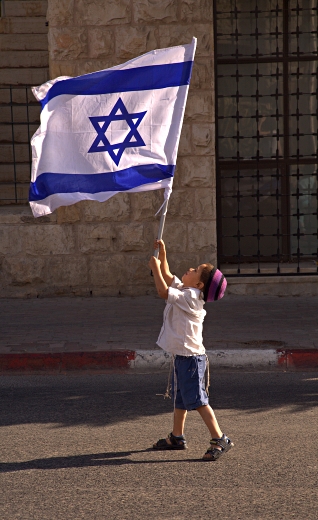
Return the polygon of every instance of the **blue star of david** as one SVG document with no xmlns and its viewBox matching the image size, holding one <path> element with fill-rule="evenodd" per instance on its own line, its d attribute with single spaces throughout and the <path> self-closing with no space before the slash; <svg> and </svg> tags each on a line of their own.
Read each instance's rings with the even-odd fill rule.
<svg viewBox="0 0 318 520">
<path fill-rule="evenodd" d="M 130 114 L 129 114 L 121 98 L 119 98 L 108 116 L 96 117 L 89 117 L 89 118 L 97 133 L 97 136 L 87 153 L 104 152 L 108 152 L 114 162 L 118 166 L 122 156 L 126 148 L 134 147 L 147 146 L 137 130 L 139 125 L 147 112 L 148 111 Z M 109 126 L 112 121 L 122 121 L 126 121 L 130 129 L 130 130 L 124 140 L 120 143 L 111 144 L 105 134 Z"/>
</svg>

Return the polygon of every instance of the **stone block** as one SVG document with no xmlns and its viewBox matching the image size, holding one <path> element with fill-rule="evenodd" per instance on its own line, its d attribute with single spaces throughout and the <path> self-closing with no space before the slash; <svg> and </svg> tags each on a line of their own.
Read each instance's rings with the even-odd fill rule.
<svg viewBox="0 0 318 520">
<path fill-rule="evenodd" d="M 170 197 L 167 216 L 167 220 L 171 219 L 182 219 L 186 220 L 193 219 L 195 214 L 195 200 L 194 198 L 195 190 L 190 188 L 182 189 L 174 188 Z"/>
<path fill-rule="evenodd" d="M 70 206 L 64 206 L 57 208 L 56 212 L 57 218 L 57 223 L 59 224 L 72 223 L 76 222 L 80 220 L 80 212 L 79 205 L 77 204 L 73 204 Z"/>
<path fill-rule="evenodd" d="M 19 299 L 26 298 L 26 299 L 38 297 L 39 293 L 37 289 L 29 285 L 23 286 L 8 285 L 7 283 L 1 287 L 0 285 L 1 293 L 1 297 L 4 298 L 14 298 Z"/>
<path fill-rule="evenodd" d="M 212 92 L 206 92 L 190 91 L 187 102 L 184 119 L 186 123 L 192 122 L 199 123 L 197 122 L 213 123 L 215 119 L 214 112 L 213 96 Z"/>
<path fill-rule="evenodd" d="M 0 34 L 16 34 L 20 35 L 22 34 L 26 35 L 33 34 L 47 34 L 47 29 L 46 22 L 45 18 L 31 17 L 5 17 L 0 19 Z"/>
<path fill-rule="evenodd" d="M 197 187 L 204 187 L 211 188 L 215 187 L 215 156 L 201 156 L 200 158 L 193 156 L 191 157 L 180 157 L 178 164 L 178 185 L 182 186 Z"/>
<path fill-rule="evenodd" d="M 166 220 L 163 236 L 163 239 L 166 245 L 167 251 L 183 253 L 187 250 L 187 224 L 183 222 L 177 221 L 176 220 L 170 221 Z"/>
<path fill-rule="evenodd" d="M 107 222 L 102 224 L 86 224 L 78 226 L 78 246 L 80 251 L 84 253 L 106 252 L 110 253 L 114 250 L 113 244 L 116 240 L 116 235 L 111 224 Z"/>
<path fill-rule="evenodd" d="M 149 280 L 150 278 L 150 274 L 148 265 L 150 256 L 150 254 L 145 254 L 141 255 L 131 255 L 127 256 L 127 263 L 129 268 L 126 283 L 133 286 L 138 287 L 142 284 L 147 284 L 151 283 L 154 279 Z"/>
<path fill-rule="evenodd" d="M 52 286 L 76 286 L 80 285 L 82 286 L 88 283 L 88 259 L 82 255 L 80 256 L 72 255 L 68 257 L 53 256 L 46 259 L 44 279 L 45 277 L 45 283 Z"/>
<path fill-rule="evenodd" d="M 193 253 L 184 252 L 180 253 L 172 253 L 170 254 L 168 249 L 168 254 L 167 254 L 170 270 L 174 274 L 181 280 L 182 276 L 188 269 L 192 267 L 194 268 L 198 266 L 197 255 Z"/>
<path fill-rule="evenodd" d="M 55 28 L 49 31 L 48 37 L 49 45 L 50 58 L 54 60 L 72 60 L 88 56 L 88 42 L 87 27 L 62 27 L 60 28 Z"/>
<path fill-rule="evenodd" d="M 46 298 L 67 296 L 78 297 L 90 297 L 91 295 L 90 291 L 89 291 L 88 287 L 83 286 L 85 287 L 66 285 L 52 285 L 46 284 L 42 286 L 37 286 L 37 297 Z"/>
<path fill-rule="evenodd" d="M 129 295 L 126 291 L 122 293 L 122 286 L 119 287 L 115 286 L 92 286 L 89 290 L 90 294 L 90 296 L 97 297 L 119 297 Z M 125 286 L 125 290 L 126 288 L 128 286 Z"/>
<path fill-rule="evenodd" d="M 99 59 L 114 55 L 115 46 L 114 37 L 113 31 L 111 31 L 105 27 L 88 27 L 88 56 L 91 58 L 99 58 Z"/>
<path fill-rule="evenodd" d="M 44 279 L 44 266 L 45 262 L 44 259 L 39 257 L 35 258 L 25 257 L 11 257 L 8 255 L 5 259 L 3 263 L 3 270 L 10 278 L 12 285 L 22 285 L 43 283 Z"/>
<path fill-rule="evenodd" d="M 214 46 L 213 41 L 212 23 L 207 23 L 205 24 L 177 25 L 160 25 L 159 29 L 160 47 L 167 47 L 186 44 L 184 43 L 191 43 L 193 35 L 197 38 L 198 42 L 196 53 L 196 57 L 206 56 L 212 58 Z"/>
<path fill-rule="evenodd" d="M 3 224 L 0 227 L 0 255 L 15 255 L 19 253 L 23 250 L 22 233 L 22 228 L 19 226 L 10 226 Z"/>
<path fill-rule="evenodd" d="M 90 258 L 89 269 L 91 286 L 94 293 L 94 287 L 100 288 L 101 287 L 109 287 L 114 286 L 118 288 L 127 284 L 129 279 L 129 275 L 130 263 L 126 255 L 118 254 L 116 255 L 105 255 L 101 256 L 95 255 Z"/>
<path fill-rule="evenodd" d="M 15 68 L 19 67 L 23 68 L 28 67 L 37 67 L 39 68 L 48 66 L 48 51 L 8 51 L 8 52 L 0 54 L 0 68 Z"/>
<path fill-rule="evenodd" d="M 196 219 L 200 220 L 211 219 L 216 219 L 216 194 L 215 189 L 207 188 L 196 188 L 195 191 L 195 215 Z"/>
<path fill-rule="evenodd" d="M 131 4 L 130 0 L 107 0 L 107 4 L 104 0 L 77 0 L 76 5 L 76 9 L 74 15 L 76 25 L 94 26 L 98 25 L 129 24 L 131 21 Z"/>
<path fill-rule="evenodd" d="M 73 15 L 74 9 L 74 0 L 60 0 L 57 2 L 54 0 L 48 0 L 47 18 L 50 27 L 61 26 L 70 26 L 74 25 L 74 19 Z"/>
<path fill-rule="evenodd" d="M 115 232 L 116 230 L 117 242 L 116 246 L 119 251 L 125 252 L 134 251 L 148 251 L 151 247 L 153 243 L 153 235 L 152 228 L 151 224 L 146 223 L 142 224 L 138 223 L 128 223 L 124 225 L 121 224 L 114 226 Z"/>
<path fill-rule="evenodd" d="M 177 22 L 177 16 L 178 4 L 177 0 L 138 0 L 138 2 L 133 2 L 134 21 L 139 24 L 152 22 L 156 22 L 160 21 L 166 23 Z"/>
<path fill-rule="evenodd" d="M 0 224 L 15 224 L 32 223 L 30 224 L 41 223 L 39 224 L 54 222 L 56 221 L 56 215 L 54 214 L 49 215 L 35 219 L 32 214 L 31 208 L 29 206 L 15 205 L 4 207 L 0 206 Z"/>
<path fill-rule="evenodd" d="M 86 222 L 104 222 L 111 221 L 120 222 L 129 219 L 131 214 L 131 207 L 130 196 L 126 193 L 118 193 L 105 202 L 101 203 L 93 201 L 82 201 L 80 204 L 83 217 Z"/>
<path fill-rule="evenodd" d="M 190 222 L 188 225 L 188 251 L 200 253 L 201 252 L 207 252 L 211 255 L 215 254 L 216 248 L 215 235 L 214 231 L 215 225 L 214 221 L 201 221 L 197 222 Z"/>
<path fill-rule="evenodd" d="M 215 155 L 215 127 L 214 123 L 209 124 L 203 123 L 201 124 L 192 124 L 192 139 L 194 151 L 195 155 Z"/>
<path fill-rule="evenodd" d="M 129 194 L 131 202 L 132 208 L 132 217 L 134 221 L 147 220 L 153 220 L 156 218 L 155 215 L 161 206 L 163 202 L 163 190 L 156 190 L 152 191 L 139 193 L 133 193 Z"/>
<path fill-rule="evenodd" d="M 76 75 L 88 74 L 94 72 L 105 69 L 109 68 L 117 64 L 118 63 L 114 63 L 114 56 L 100 60 L 95 59 L 89 60 L 77 60 L 76 65 Z"/>
<path fill-rule="evenodd" d="M 193 154 L 192 153 L 192 140 L 191 129 L 191 125 L 186 125 L 185 123 L 182 127 L 182 131 L 181 133 L 178 151 L 178 156 L 189 155 Z"/>
<path fill-rule="evenodd" d="M 21 222 L 26 224 L 39 225 L 48 224 L 57 222 L 57 215 L 55 211 L 53 214 L 51 214 L 40 217 L 35 218 L 32 213 L 30 215 L 22 214 L 20 218 Z"/>
<path fill-rule="evenodd" d="M 21 222 L 21 217 L 22 215 L 26 216 L 31 217 L 31 211 L 29 207 L 19 206 L 17 206 L 13 205 L 15 206 L 4 207 L 0 206 L 0 225 L 3 224 L 20 224 Z"/>
<path fill-rule="evenodd" d="M 20 51 L 27 50 L 33 50 L 37 51 L 42 50 L 48 50 L 48 42 L 47 33 L 43 34 L 0 34 L 0 51 L 5 51 L 16 50 Z M 0 81 L 3 83 L 3 80 Z"/>
<path fill-rule="evenodd" d="M 50 59 L 49 61 L 50 65 L 50 77 L 55 78 L 61 76 L 69 76 L 74 77 L 78 75 L 77 72 L 77 61 L 74 60 L 70 61 L 63 60 L 63 61 L 54 60 Z"/>
<path fill-rule="evenodd" d="M 209 58 L 195 58 L 193 66 L 192 74 L 191 79 L 191 90 L 198 89 L 212 90 L 214 93 L 214 73 L 213 60 Z"/>
<path fill-rule="evenodd" d="M 181 18 L 182 21 L 188 23 L 192 23 L 203 22 L 201 23 L 213 22 L 213 3 L 209 0 L 181 0 L 180 8 Z"/>
<path fill-rule="evenodd" d="M 74 229 L 70 226 L 61 226 L 48 224 L 44 226 L 37 226 L 36 229 L 32 226 L 24 227 L 21 230 L 23 241 L 23 245 L 24 251 L 28 254 L 36 256 L 57 255 L 61 254 L 66 255 L 74 252 L 75 246 Z"/>
<path fill-rule="evenodd" d="M 131 59 L 142 54 L 159 47 L 159 42 L 156 33 L 157 32 L 155 27 L 148 27 L 144 26 L 140 27 L 122 26 L 124 27 L 117 27 L 115 32 L 116 46 L 116 56 L 121 60 Z"/>
<path fill-rule="evenodd" d="M 1 81 L 2 85 L 10 85 L 14 86 L 31 84 L 32 85 L 36 85 L 44 83 L 49 80 L 49 73 L 48 68 L 14 68 L 10 69 L 3 69 L 1 72 Z"/>
<path fill-rule="evenodd" d="M 18 0 L 5 0 L 5 13 L 6 17 L 45 17 L 47 10 L 47 1 L 37 0 L 20 1 Z"/>
</svg>

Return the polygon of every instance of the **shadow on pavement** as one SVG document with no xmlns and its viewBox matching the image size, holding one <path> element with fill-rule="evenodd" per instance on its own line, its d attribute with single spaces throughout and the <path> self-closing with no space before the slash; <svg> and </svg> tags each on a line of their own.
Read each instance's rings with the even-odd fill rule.
<svg viewBox="0 0 318 520">
<path fill-rule="evenodd" d="M 71 468 L 75 468 L 109 466 L 115 466 L 139 464 L 160 464 L 164 463 L 197 462 L 202 460 L 200 459 L 168 459 L 160 460 L 156 459 L 140 460 L 133 460 L 126 458 L 134 454 L 150 452 L 155 453 L 151 448 L 144 450 L 122 452 L 115 452 L 91 454 L 60 457 L 52 457 L 20 462 L 4 463 L 0 463 L 0 473 L 6 473 L 27 470 L 51 470 Z"/>
<path fill-rule="evenodd" d="M 107 375 L 85 376 L 8 376 L 0 377 L 0 393 L 1 411 L 0 426 L 37 423 L 48 424 L 58 428 L 85 424 L 92 426 L 104 426 L 147 416 L 149 417 L 172 412 L 172 401 L 157 395 L 165 392 L 167 373 L 139 374 L 111 374 Z M 219 371 L 211 374 L 210 401 L 212 407 L 216 409 L 244 410 L 253 413 L 289 406 L 293 413 L 318 406 L 318 373 L 311 372 L 305 373 L 261 372 Z"/>
</svg>

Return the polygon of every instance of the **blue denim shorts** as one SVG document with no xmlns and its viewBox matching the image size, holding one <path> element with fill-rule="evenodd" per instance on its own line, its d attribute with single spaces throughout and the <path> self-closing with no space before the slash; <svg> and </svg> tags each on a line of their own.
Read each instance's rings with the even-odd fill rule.
<svg viewBox="0 0 318 520">
<path fill-rule="evenodd" d="M 172 375 L 172 394 L 175 406 L 175 408 L 187 410 L 193 410 L 203 405 L 207 405 L 209 401 L 205 386 L 205 378 L 206 364 L 207 360 L 206 355 L 182 356 L 176 355 L 174 361 L 174 372 Z"/>
</svg>

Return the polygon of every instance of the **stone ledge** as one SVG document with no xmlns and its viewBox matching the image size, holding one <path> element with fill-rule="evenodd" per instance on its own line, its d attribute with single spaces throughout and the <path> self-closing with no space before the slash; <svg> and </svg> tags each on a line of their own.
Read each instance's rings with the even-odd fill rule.
<svg viewBox="0 0 318 520">
<path fill-rule="evenodd" d="M 233 277 L 227 277 L 228 285 L 227 294 L 231 296 L 240 295 L 256 296 L 256 295 L 287 296 L 318 296 L 318 276 L 314 274 L 313 275 L 277 276 Z"/>
<path fill-rule="evenodd" d="M 318 284 L 318 275 L 314 274 L 307 275 L 291 275 L 283 276 L 285 275 L 270 276 L 253 276 L 227 277 L 228 285 L 249 284 L 261 284 L 284 283 L 314 283 Z"/>
<path fill-rule="evenodd" d="M 52 223 L 56 222 L 57 218 L 56 214 L 51 214 L 44 217 L 34 218 L 30 206 L 26 205 L 11 205 L 9 206 L 0 206 L 0 224 L 9 224 L 11 225 L 24 223 L 25 224 L 35 224 Z"/>
</svg>

